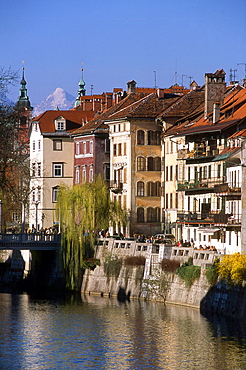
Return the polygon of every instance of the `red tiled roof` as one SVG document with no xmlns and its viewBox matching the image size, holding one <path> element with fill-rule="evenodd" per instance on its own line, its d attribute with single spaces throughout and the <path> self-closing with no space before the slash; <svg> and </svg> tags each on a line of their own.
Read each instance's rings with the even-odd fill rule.
<svg viewBox="0 0 246 370">
<path fill-rule="evenodd" d="M 83 121 L 87 121 L 92 119 L 94 114 L 93 112 L 87 111 L 66 110 L 66 111 L 59 110 L 55 111 L 51 110 L 49 110 L 34 118 L 31 122 L 38 122 L 42 133 L 54 133 L 55 131 L 55 127 L 54 122 L 58 117 L 62 117 L 66 119 L 66 132 L 70 132 L 77 128 L 81 126 Z"/>
</svg>

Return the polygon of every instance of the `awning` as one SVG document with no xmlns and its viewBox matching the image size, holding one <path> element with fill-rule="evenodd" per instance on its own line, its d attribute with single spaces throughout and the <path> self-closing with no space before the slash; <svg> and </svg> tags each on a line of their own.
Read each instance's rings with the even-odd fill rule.
<svg viewBox="0 0 246 370">
<path fill-rule="evenodd" d="M 212 235 L 216 232 L 220 230 L 220 228 L 198 228 L 198 231 L 201 232 L 205 234 Z"/>
</svg>

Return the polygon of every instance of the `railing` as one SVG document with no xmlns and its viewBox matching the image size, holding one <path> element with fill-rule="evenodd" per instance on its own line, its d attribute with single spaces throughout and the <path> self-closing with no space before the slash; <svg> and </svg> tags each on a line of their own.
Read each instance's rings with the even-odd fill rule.
<svg viewBox="0 0 246 370">
<path fill-rule="evenodd" d="M 214 193 L 220 194 L 222 193 L 226 193 L 226 195 L 232 194 L 236 194 L 235 193 L 239 195 L 241 194 L 241 188 L 242 184 L 240 183 L 236 183 L 238 184 L 233 185 L 229 183 L 221 183 L 214 186 Z"/>
<path fill-rule="evenodd" d="M 117 193 L 122 192 L 123 188 L 123 183 L 118 181 L 110 181 L 110 188 L 112 192 Z"/>
<path fill-rule="evenodd" d="M 179 181 L 177 183 L 177 189 L 178 191 L 193 190 L 199 190 L 197 191 L 204 189 L 213 189 L 216 185 L 221 184 L 221 179 L 209 179 L 201 178 L 203 179 L 198 179 L 194 180 L 194 179 L 189 181 L 185 180 Z"/>
<path fill-rule="evenodd" d="M 232 214 L 221 212 L 209 212 L 203 211 L 205 212 L 178 212 L 177 215 L 177 222 L 194 223 L 204 222 L 217 224 L 226 225 L 231 225 L 240 224 L 241 222 L 241 214 Z"/>
<path fill-rule="evenodd" d="M 188 149 L 180 149 L 178 152 L 178 159 L 191 159 L 204 157 L 208 157 L 215 156 L 219 154 L 219 149 L 215 148 L 216 147 L 212 148 L 209 146 L 205 147 L 199 147 L 194 150 L 189 151 Z"/>
<path fill-rule="evenodd" d="M 30 233 L 14 234 L 16 233 L 11 234 L 7 233 L 1 233 L 0 236 L 0 244 L 22 243 L 26 244 L 41 243 L 51 243 L 53 244 L 60 243 L 61 239 L 61 235 L 59 234 L 54 234 Z"/>
</svg>

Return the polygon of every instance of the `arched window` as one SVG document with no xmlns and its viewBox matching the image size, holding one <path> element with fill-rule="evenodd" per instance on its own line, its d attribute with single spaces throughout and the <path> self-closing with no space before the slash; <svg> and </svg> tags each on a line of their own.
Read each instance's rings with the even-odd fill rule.
<svg viewBox="0 0 246 370">
<path fill-rule="evenodd" d="M 141 207 L 137 209 L 137 222 L 142 223 L 144 222 L 144 208 Z"/>
<path fill-rule="evenodd" d="M 155 222 L 155 212 L 154 208 L 150 207 L 148 208 L 147 209 L 147 222 Z"/>
<path fill-rule="evenodd" d="M 144 182 L 140 181 L 137 183 L 137 196 L 144 196 Z"/>
<path fill-rule="evenodd" d="M 137 145 L 144 145 L 145 143 L 145 142 L 144 138 L 145 134 L 143 130 L 138 130 L 137 133 Z"/>
<path fill-rule="evenodd" d="M 160 209 L 161 208 L 157 207 L 155 209 L 155 215 L 156 213 L 155 218 L 156 222 L 160 222 Z"/>
<path fill-rule="evenodd" d="M 161 194 L 161 182 L 156 182 L 156 196 L 159 196 L 160 198 Z"/>
<path fill-rule="evenodd" d="M 137 171 L 145 171 L 146 167 L 146 162 L 144 157 L 138 157 L 137 160 Z"/>
<path fill-rule="evenodd" d="M 158 131 L 148 131 L 148 145 L 160 145 L 160 132 Z"/>
<path fill-rule="evenodd" d="M 154 158 L 152 157 L 148 157 L 148 168 L 147 166 L 148 170 L 149 171 L 154 171 Z"/>
<path fill-rule="evenodd" d="M 155 165 L 155 171 L 161 171 L 161 158 L 159 157 L 155 157 L 154 161 Z"/>
<path fill-rule="evenodd" d="M 148 182 L 147 185 L 147 196 L 156 196 L 156 184 L 152 182 Z"/>
</svg>

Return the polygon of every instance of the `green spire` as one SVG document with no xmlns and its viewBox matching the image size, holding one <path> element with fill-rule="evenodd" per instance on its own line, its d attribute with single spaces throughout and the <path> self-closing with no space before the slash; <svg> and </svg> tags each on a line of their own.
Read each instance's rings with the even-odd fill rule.
<svg viewBox="0 0 246 370">
<path fill-rule="evenodd" d="M 85 96 L 86 92 L 85 85 L 86 85 L 83 78 L 83 67 L 81 70 L 81 77 L 78 85 L 79 87 L 78 91 L 78 95 L 75 102 L 75 107 L 80 105 L 80 98 L 81 96 Z"/>
<path fill-rule="evenodd" d="M 20 82 L 21 87 L 20 90 L 20 95 L 16 104 L 16 107 L 19 109 L 24 108 L 32 110 L 32 109 L 29 98 L 27 94 L 26 81 L 24 77 L 24 67 L 22 67 L 22 79 Z"/>
</svg>

